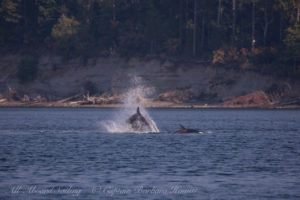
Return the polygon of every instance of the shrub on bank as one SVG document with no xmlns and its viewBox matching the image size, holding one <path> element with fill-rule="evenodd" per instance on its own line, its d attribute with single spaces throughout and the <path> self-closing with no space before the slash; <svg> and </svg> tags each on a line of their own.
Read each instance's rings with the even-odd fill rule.
<svg viewBox="0 0 300 200">
<path fill-rule="evenodd" d="M 20 82 L 23 82 L 21 83 L 32 81 L 36 79 L 38 72 L 38 59 L 35 57 L 25 57 L 21 59 L 19 64 L 18 67 L 17 76 Z"/>
</svg>

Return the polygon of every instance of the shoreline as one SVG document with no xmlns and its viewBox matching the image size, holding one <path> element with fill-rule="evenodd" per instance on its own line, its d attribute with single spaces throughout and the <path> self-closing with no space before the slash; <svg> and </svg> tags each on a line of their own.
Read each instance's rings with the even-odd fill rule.
<svg viewBox="0 0 300 200">
<path fill-rule="evenodd" d="M 271 105 L 264 106 L 252 105 L 238 105 L 234 106 L 214 105 L 208 105 L 186 104 L 176 104 L 170 103 L 167 105 L 144 105 L 145 108 L 152 109 L 158 108 L 163 109 L 300 109 L 300 106 L 296 105 L 287 105 L 283 106 Z M 53 102 L 45 103 L 29 103 L 11 102 L 8 102 L 4 103 L 0 103 L 0 108 L 119 108 L 123 107 L 123 104 L 95 104 L 81 105 L 69 103 L 57 103 Z"/>
</svg>

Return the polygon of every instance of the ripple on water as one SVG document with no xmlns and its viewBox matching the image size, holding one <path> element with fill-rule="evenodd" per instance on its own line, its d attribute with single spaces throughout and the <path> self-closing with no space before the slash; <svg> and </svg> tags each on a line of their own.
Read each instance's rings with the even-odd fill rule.
<svg viewBox="0 0 300 200">
<path fill-rule="evenodd" d="M 43 189 L 53 186 L 62 187 L 71 186 L 82 190 L 78 199 L 204 199 L 300 199 L 300 158 L 300 136 L 298 132 L 300 128 L 300 111 L 288 110 L 196 110 L 174 109 L 159 109 L 149 110 L 149 114 L 156 121 L 161 133 L 149 134 L 110 134 L 100 129 L 98 125 L 99 121 L 108 120 L 115 110 L 111 109 L 8 109 L 0 109 L 0 199 L 77 199 L 70 194 L 49 194 L 45 195 L 29 194 L 11 194 L 11 189 L 14 185 L 37 186 Z M 167 133 L 173 132 L 182 122 L 187 127 L 203 129 L 205 134 L 172 135 Z M 171 187 L 180 187 L 196 190 L 189 193 L 175 193 Z M 111 188 L 120 189 L 128 189 L 131 191 L 125 194 L 113 193 Z M 150 192 L 154 188 L 163 190 L 154 194 Z M 92 192 L 94 187 L 101 187 L 102 191 Z M 144 190 L 136 191 L 144 185 Z"/>
</svg>

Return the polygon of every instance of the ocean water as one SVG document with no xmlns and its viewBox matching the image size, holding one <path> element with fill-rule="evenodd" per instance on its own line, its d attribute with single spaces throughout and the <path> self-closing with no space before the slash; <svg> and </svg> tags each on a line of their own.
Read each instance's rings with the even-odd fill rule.
<svg viewBox="0 0 300 200">
<path fill-rule="evenodd" d="M 116 109 L 30 108 L 0 108 L 0 199 L 22 200 L 27 199 L 87 199 L 91 200 L 106 199 L 236 199 L 300 199 L 300 110 L 272 110 L 172 109 L 149 109 L 148 113 L 156 123 L 161 132 L 144 134 L 130 133 L 109 133 L 102 127 L 101 122 L 112 119 L 120 110 Z M 179 128 L 179 124 L 191 128 L 204 130 L 204 134 L 169 134 Z"/>
</svg>

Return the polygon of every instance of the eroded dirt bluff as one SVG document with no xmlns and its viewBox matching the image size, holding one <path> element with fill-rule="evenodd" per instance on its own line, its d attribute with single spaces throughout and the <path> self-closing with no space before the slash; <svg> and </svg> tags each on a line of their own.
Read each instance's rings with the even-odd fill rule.
<svg viewBox="0 0 300 200">
<path fill-rule="evenodd" d="M 117 57 L 105 57 L 85 59 L 79 58 L 63 61 L 62 57 L 53 55 L 45 55 L 38 58 L 38 77 L 33 81 L 25 83 L 20 83 L 17 77 L 17 69 L 22 56 L 18 55 L 8 55 L 0 57 L 0 98 L 9 101 L 34 102 L 47 102 L 56 101 L 70 97 L 81 98 L 82 101 L 90 101 L 92 97 L 84 95 L 90 92 L 91 96 L 101 97 L 103 104 L 105 97 L 112 99 L 113 96 L 119 96 L 135 85 L 143 86 L 150 91 L 147 96 L 152 102 L 160 102 L 181 104 L 234 106 L 237 105 L 256 105 L 260 106 L 279 105 L 299 105 L 300 85 L 298 81 L 281 80 L 252 72 L 239 72 L 222 68 L 213 67 L 197 61 L 150 58 L 134 58 L 128 59 Z M 98 103 L 97 98 L 95 99 L 91 103 Z M 65 99 L 70 100 L 75 98 Z"/>
</svg>

